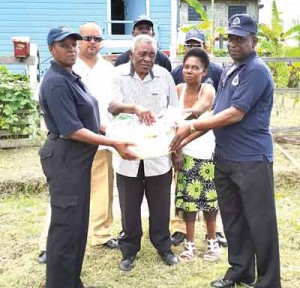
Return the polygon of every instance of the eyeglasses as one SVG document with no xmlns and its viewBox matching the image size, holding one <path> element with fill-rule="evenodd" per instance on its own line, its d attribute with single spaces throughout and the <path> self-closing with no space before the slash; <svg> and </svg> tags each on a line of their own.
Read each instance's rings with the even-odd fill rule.
<svg viewBox="0 0 300 288">
<path fill-rule="evenodd" d="M 205 45 L 198 43 L 200 44 L 185 44 L 183 45 L 187 48 L 201 48 Z"/>
<path fill-rule="evenodd" d="M 89 42 L 91 42 L 93 40 L 96 42 L 101 42 L 103 38 L 99 36 L 82 36 L 83 40 Z"/>
</svg>

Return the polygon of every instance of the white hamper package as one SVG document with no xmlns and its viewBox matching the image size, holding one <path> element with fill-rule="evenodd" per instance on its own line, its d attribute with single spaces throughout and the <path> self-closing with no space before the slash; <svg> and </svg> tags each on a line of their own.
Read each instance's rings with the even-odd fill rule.
<svg viewBox="0 0 300 288">
<path fill-rule="evenodd" d="M 136 146 L 130 146 L 129 149 L 135 153 L 140 159 L 147 159 L 159 157 L 169 154 L 169 146 L 175 134 L 175 127 L 181 113 L 176 108 L 171 109 L 169 108 L 156 117 L 156 121 L 153 125 L 149 126 L 139 122 L 138 117 L 132 114 L 126 114 L 122 113 L 115 117 L 113 119 L 107 127 L 106 132 L 107 137 L 116 140 L 129 141 L 136 144 Z"/>
</svg>

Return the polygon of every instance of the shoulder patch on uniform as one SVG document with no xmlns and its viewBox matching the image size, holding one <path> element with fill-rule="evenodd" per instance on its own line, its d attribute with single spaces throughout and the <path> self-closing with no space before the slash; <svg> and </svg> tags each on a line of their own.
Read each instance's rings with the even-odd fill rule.
<svg viewBox="0 0 300 288">
<path fill-rule="evenodd" d="M 213 85 L 214 81 L 213 82 L 212 78 L 208 78 L 203 82 L 206 83 Z"/>
</svg>

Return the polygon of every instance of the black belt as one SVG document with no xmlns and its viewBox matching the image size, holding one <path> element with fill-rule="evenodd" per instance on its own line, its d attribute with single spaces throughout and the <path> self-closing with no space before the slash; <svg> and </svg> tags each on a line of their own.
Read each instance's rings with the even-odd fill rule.
<svg viewBox="0 0 300 288">
<path fill-rule="evenodd" d="M 48 132 L 47 137 L 48 137 L 53 140 L 58 138 L 65 139 L 71 139 L 71 138 L 58 133 L 50 132 Z"/>
</svg>

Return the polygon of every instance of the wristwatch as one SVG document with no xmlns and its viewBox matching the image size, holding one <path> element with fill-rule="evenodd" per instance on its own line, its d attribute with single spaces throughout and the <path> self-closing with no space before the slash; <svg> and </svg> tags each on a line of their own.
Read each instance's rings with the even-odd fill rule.
<svg viewBox="0 0 300 288">
<path fill-rule="evenodd" d="M 191 134 L 195 132 L 196 132 L 196 130 L 193 123 L 192 124 L 191 122 L 190 127 L 189 133 Z"/>
</svg>

